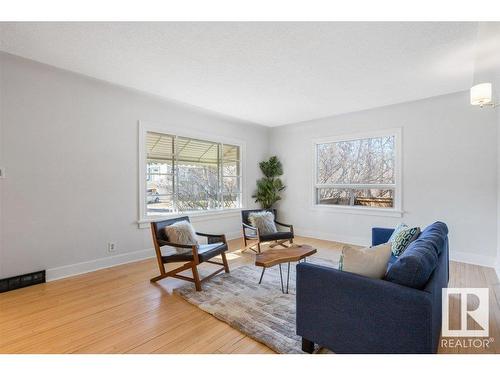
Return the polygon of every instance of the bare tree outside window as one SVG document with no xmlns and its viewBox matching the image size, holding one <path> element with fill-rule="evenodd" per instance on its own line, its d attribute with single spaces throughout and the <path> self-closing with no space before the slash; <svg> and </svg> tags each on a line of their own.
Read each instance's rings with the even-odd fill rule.
<svg viewBox="0 0 500 375">
<path fill-rule="evenodd" d="M 395 178 L 395 136 L 378 137 L 316 144 L 316 204 L 324 205 L 361 206 L 387 208 L 394 208 Z"/>
<path fill-rule="evenodd" d="M 230 208 L 237 208 L 241 206 L 241 183 L 240 154 L 239 146 L 231 145 L 164 134 L 148 132 L 146 137 L 147 155 L 146 182 L 147 180 L 146 205 L 148 215 L 154 215 L 175 212 L 184 212 Z"/>
</svg>

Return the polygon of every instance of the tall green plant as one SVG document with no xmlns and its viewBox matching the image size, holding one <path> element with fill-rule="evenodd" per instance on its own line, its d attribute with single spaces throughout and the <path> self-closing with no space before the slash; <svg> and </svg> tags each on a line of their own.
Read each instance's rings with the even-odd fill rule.
<svg viewBox="0 0 500 375">
<path fill-rule="evenodd" d="M 280 193 L 285 189 L 285 187 L 279 176 L 283 175 L 283 168 L 281 163 L 276 156 L 272 156 L 269 160 L 260 162 L 259 167 L 264 175 L 265 176 L 257 181 L 257 192 L 251 197 L 255 198 L 255 202 L 259 203 L 263 209 L 271 209 L 275 203 L 281 199 Z"/>
</svg>

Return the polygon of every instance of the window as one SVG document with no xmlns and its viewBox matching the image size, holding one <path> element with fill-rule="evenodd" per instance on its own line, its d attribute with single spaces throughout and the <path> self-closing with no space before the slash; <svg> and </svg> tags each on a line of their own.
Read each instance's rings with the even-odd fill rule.
<svg viewBox="0 0 500 375">
<path fill-rule="evenodd" d="M 146 216 L 152 216 L 172 213 L 228 209 L 241 207 L 242 196 L 241 187 L 240 146 L 156 132 L 146 131 L 145 136 L 145 160 L 146 164 L 145 173 L 146 182 L 144 186 L 145 192 L 145 210 Z"/>
<path fill-rule="evenodd" d="M 365 137 L 361 136 L 326 140 L 315 143 L 315 175 L 314 194 L 315 204 L 323 206 L 352 207 L 359 208 L 400 209 L 400 195 L 398 165 L 398 145 L 399 139 L 398 132 L 385 133 Z"/>
</svg>

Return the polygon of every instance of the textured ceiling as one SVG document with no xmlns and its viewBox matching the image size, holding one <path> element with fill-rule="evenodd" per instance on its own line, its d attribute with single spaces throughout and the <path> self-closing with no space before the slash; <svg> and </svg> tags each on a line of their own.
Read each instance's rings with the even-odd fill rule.
<svg viewBox="0 0 500 375">
<path fill-rule="evenodd" d="M 478 23 L 368 23 L 169 23 L 1 23 L 1 49 L 10 53 L 83 74 L 263 125 L 274 126 L 424 98 L 468 89 L 472 83 Z"/>
</svg>

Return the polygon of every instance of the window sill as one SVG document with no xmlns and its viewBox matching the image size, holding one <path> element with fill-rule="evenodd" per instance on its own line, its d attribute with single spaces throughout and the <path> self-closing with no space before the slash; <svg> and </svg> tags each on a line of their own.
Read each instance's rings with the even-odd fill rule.
<svg viewBox="0 0 500 375">
<path fill-rule="evenodd" d="M 313 210 L 316 211 L 335 213 L 353 214 L 360 215 L 374 216 L 397 217 L 402 217 L 404 213 L 402 210 L 394 209 L 377 208 L 357 207 L 345 207 L 326 205 L 313 205 Z"/>
<path fill-rule="evenodd" d="M 172 213 L 163 215 L 150 216 L 146 218 L 141 219 L 137 221 L 138 227 L 141 229 L 145 229 L 150 227 L 150 223 L 156 221 L 162 220 L 166 220 L 172 218 L 184 216 L 189 216 L 195 222 L 210 220 L 216 218 L 233 217 L 240 216 L 242 208 L 235 209 L 216 210 L 201 212 Z"/>
</svg>

